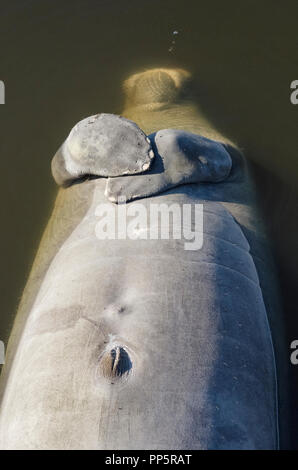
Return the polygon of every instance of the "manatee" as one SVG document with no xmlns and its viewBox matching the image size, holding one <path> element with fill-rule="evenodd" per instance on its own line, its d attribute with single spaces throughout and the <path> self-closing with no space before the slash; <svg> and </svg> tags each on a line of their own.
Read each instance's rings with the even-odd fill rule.
<svg viewBox="0 0 298 470">
<path fill-rule="evenodd" d="M 193 183 L 211 182 L 216 183 L 224 180 L 229 175 L 232 165 L 232 160 L 228 152 L 222 144 L 220 143 L 192 133 L 171 129 L 165 129 L 153 134 L 149 136 L 155 155 L 154 162 L 150 169 L 138 178 L 130 177 L 110 178 L 108 179 L 105 193 L 109 200 L 115 202 L 124 197 L 127 201 L 160 193 L 178 185 Z"/>
<path fill-rule="evenodd" d="M 268 243 L 256 202 L 255 191 L 244 156 L 234 144 L 214 128 L 188 94 L 190 74 L 178 69 L 153 69 L 132 75 L 125 83 L 126 103 L 121 115 L 136 122 L 150 138 L 155 155 L 150 169 L 137 174 L 82 179 L 84 164 L 70 186 L 65 187 L 62 179 L 53 213 L 44 235 L 16 317 L 7 350 L 6 362 L 1 378 L 0 449 L 275 449 L 286 446 L 286 382 L 283 373 L 284 362 L 282 325 L 277 283 Z M 123 212 L 150 214 L 155 206 L 169 210 L 159 224 L 177 234 L 183 227 L 204 240 L 198 249 L 186 249 L 183 237 L 149 237 L 156 220 L 141 217 L 131 231 L 134 237 L 99 237 L 103 210 L 111 210 L 121 234 L 125 233 Z M 170 214 L 188 207 L 195 209 L 203 206 L 203 224 L 196 225 L 196 219 L 180 220 Z"/>
<path fill-rule="evenodd" d="M 151 146 L 150 141 L 139 127 L 133 122 L 120 116 L 105 113 L 101 113 L 84 119 L 77 124 L 71 131 L 65 142 L 58 151 L 52 161 L 52 171 L 54 178 L 58 184 L 67 184 L 79 177 L 83 177 L 89 175 L 106 176 L 116 176 L 139 173 L 148 169 L 154 156 Z"/>
</svg>

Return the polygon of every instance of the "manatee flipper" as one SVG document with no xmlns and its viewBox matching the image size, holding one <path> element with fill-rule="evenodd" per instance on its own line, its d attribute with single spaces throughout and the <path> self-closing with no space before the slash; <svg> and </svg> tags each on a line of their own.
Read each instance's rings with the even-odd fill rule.
<svg viewBox="0 0 298 470">
<path fill-rule="evenodd" d="M 149 136 L 155 154 L 155 158 L 150 170 L 143 174 L 135 176 L 129 176 L 110 178 L 107 181 L 105 195 L 112 202 L 117 202 L 119 198 L 128 200 L 155 195 L 177 186 L 190 183 L 211 182 L 215 183 L 222 181 L 227 178 L 230 173 L 232 166 L 232 159 L 224 146 L 220 143 L 201 136 L 183 131 L 170 129 L 158 131 L 158 132 Z"/>
<path fill-rule="evenodd" d="M 140 173 L 148 169 L 154 156 L 150 141 L 142 130 L 133 122 L 120 116 L 103 113 L 89 117 L 79 122 L 72 130 L 64 143 L 57 152 L 52 161 L 52 171 L 55 181 L 60 185 L 66 185 L 77 179 L 87 175 L 100 176 L 106 177 Z"/>
</svg>

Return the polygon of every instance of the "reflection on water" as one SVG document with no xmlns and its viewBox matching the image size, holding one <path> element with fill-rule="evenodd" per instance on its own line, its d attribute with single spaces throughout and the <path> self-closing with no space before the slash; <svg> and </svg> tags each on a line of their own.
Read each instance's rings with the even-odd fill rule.
<svg viewBox="0 0 298 470">
<path fill-rule="evenodd" d="M 297 131 L 298 107 L 290 103 L 290 83 L 298 77 L 296 20 L 298 12 L 297 0 L 288 0 L 287 5 L 269 0 L 242 2 L 234 0 L 185 1 L 171 0 L 67 0 L 63 2 L 56 0 L 16 0 L 1 6 L 0 21 L 1 52 L 0 63 L 0 78 L 6 84 L 6 104 L 0 107 L 0 130 L 2 219 L 1 308 L 0 339 L 6 341 L 27 274 L 44 225 L 49 216 L 56 189 L 50 175 L 50 159 L 74 123 L 87 116 L 102 111 L 116 113 L 121 111 L 122 99 L 120 84 L 129 74 L 145 67 L 160 66 L 176 66 L 188 69 L 195 75 L 198 99 L 208 118 L 225 134 L 238 142 L 253 163 L 262 206 L 273 241 L 280 274 L 289 340 L 298 339 L 298 324 L 295 298 L 298 274 L 297 211 L 298 192 Z M 293 392 L 298 384 L 298 370 L 292 367 Z M 293 423 L 297 420 L 297 404 L 293 403 Z"/>
</svg>

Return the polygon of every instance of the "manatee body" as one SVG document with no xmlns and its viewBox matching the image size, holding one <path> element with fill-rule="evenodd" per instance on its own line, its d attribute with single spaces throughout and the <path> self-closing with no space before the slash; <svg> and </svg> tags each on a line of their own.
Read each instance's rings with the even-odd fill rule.
<svg viewBox="0 0 298 470">
<path fill-rule="evenodd" d="M 167 154 L 168 144 L 163 148 L 154 134 L 149 137 L 156 154 L 149 171 L 140 175 L 92 179 L 59 190 L 57 202 L 37 255 L 12 332 L 1 382 L 0 447 L 5 449 L 276 449 L 279 445 L 279 434 L 276 366 L 269 322 L 278 326 L 278 303 L 272 294 L 275 284 L 260 220 L 255 207 L 254 191 L 242 155 L 208 127 L 208 133 L 199 132 L 215 142 L 189 136 L 190 151 L 177 144 L 177 130 L 164 133 L 178 147 Z M 203 226 L 190 222 L 192 232 L 203 232 L 203 243 L 199 250 L 186 249 L 184 238 L 150 239 L 151 218 L 143 219 L 132 229 L 136 239 L 123 237 L 123 211 L 145 210 L 149 214 L 153 203 L 179 207 L 203 205 Z M 167 107 L 171 116 L 171 99 L 176 109 L 181 82 L 187 75 L 179 71 L 153 70 L 152 91 L 148 90 L 149 72 L 131 78 L 126 87 L 147 83 L 145 98 L 139 89 L 127 91 L 143 120 L 148 116 L 148 133 L 158 130 L 150 126 L 152 111 L 158 126 L 158 109 L 163 125 Z M 100 236 L 99 224 L 103 206 L 113 211 L 120 235 L 115 241 Z M 193 133 L 207 122 L 196 113 L 197 122 L 184 129 Z M 179 162 L 188 156 L 190 170 L 178 172 Z M 146 92 L 151 101 L 155 91 L 161 90 L 152 109 L 146 103 Z M 213 146 L 217 160 L 215 165 L 205 146 Z M 180 232 L 180 224 L 173 218 L 171 225 L 173 233 Z M 176 173 L 170 162 L 171 154 L 176 158 Z M 140 199 L 126 204 L 113 204 L 124 200 Z M 133 105 L 125 116 L 132 119 Z M 195 156 L 198 165 L 191 171 Z"/>
<path fill-rule="evenodd" d="M 53 158 L 52 165 L 52 172 L 56 182 L 60 185 L 66 185 L 77 179 L 87 175 L 102 176 L 119 176 L 121 175 L 141 173 L 149 168 L 154 154 L 151 148 L 149 140 L 141 129 L 133 122 L 120 116 L 104 113 L 89 117 L 79 122 L 72 130 L 64 143 Z"/>
<path fill-rule="evenodd" d="M 114 178 L 109 178 L 106 187 L 105 194 L 110 201 L 117 202 L 118 198 L 125 198 L 127 202 L 137 198 L 142 198 L 157 194 L 182 184 L 211 182 L 216 183 L 224 180 L 229 176 L 232 166 L 232 159 L 225 147 L 219 142 L 214 141 L 195 134 L 179 130 L 169 129 L 165 129 L 148 136 L 154 150 L 155 157 L 149 170 L 137 178 L 131 176 Z"/>
</svg>

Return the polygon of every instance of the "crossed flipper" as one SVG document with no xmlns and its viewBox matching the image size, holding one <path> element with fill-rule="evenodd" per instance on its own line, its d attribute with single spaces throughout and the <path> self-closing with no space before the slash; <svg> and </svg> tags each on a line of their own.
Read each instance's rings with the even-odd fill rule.
<svg viewBox="0 0 298 470">
<path fill-rule="evenodd" d="M 66 186 L 85 177 L 103 177 L 107 178 L 105 194 L 110 201 L 117 203 L 119 199 L 128 201 L 155 195 L 177 186 L 192 183 L 210 182 L 215 183 L 225 180 L 229 176 L 232 166 L 232 160 L 230 155 L 223 144 L 199 135 L 180 130 L 170 129 L 161 130 L 147 137 L 141 129 L 133 122 L 117 116 L 105 114 L 101 114 L 87 118 L 76 125 L 52 161 L 52 170 L 54 178 L 59 185 Z"/>
<path fill-rule="evenodd" d="M 116 203 L 124 198 L 127 202 L 139 198 L 149 197 L 160 193 L 180 185 L 192 183 L 210 182 L 215 183 L 225 180 L 229 176 L 232 166 L 232 159 L 225 147 L 220 143 L 198 135 L 179 130 L 169 129 L 165 129 L 153 134 L 149 136 L 155 156 L 153 161 L 149 170 L 139 175 L 127 176 L 108 178 L 105 193 L 106 197 L 112 202 Z"/>
</svg>

